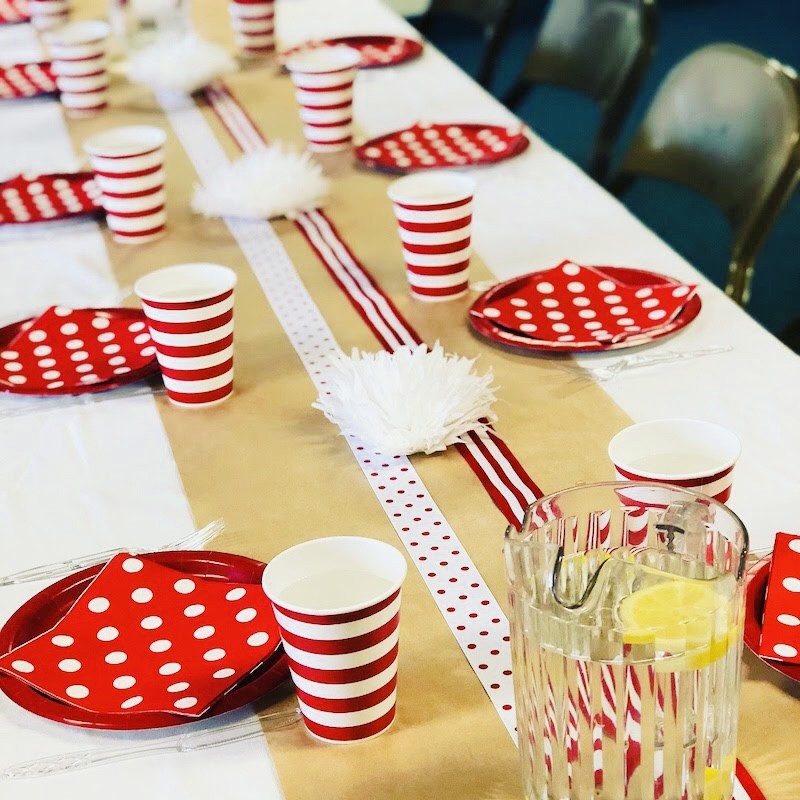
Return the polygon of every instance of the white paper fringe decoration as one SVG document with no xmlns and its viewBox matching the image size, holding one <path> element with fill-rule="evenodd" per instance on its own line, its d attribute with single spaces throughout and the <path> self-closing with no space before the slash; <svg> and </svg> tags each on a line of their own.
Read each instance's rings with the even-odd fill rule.
<svg viewBox="0 0 800 800">
<path fill-rule="evenodd" d="M 313 405 L 341 428 L 342 434 L 353 434 L 365 443 L 386 454 L 407 455 L 418 452 L 431 453 L 443 450 L 468 432 L 484 430 L 487 426 L 482 420 L 495 421 L 496 417 L 491 410 L 495 397 L 491 370 L 481 376 L 474 371 L 474 360 L 446 354 L 438 341 L 430 351 L 424 344 L 413 347 L 404 346 L 392 352 L 369 353 L 353 350 L 350 358 L 340 355 L 333 359 L 333 368 L 325 384 L 330 395 L 321 395 Z"/>
<path fill-rule="evenodd" d="M 205 40 L 191 32 L 178 36 L 164 36 L 135 54 L 130 62 L 129 75 L 131 80 L 157 91 L 178 92 L 190 94 L 204 87 L 213 80 L 238 68 L 230 52 L 221 46 Z"/>
<path fill-rule="evenodd" d="M 249 153 L 217 172 L 203 185 L 196 187 L 192 202 L 192 209 L 208 217 L 230 216 L 259 219 L 270 219 L 284 216 L 292 219 L 301 212 L 313 210 L 323 205 L 329 190 L 329 181 L 323 174 L 321 166 L 306 152 L 301 154 L 277 142 L 271 146 Z"/>
</svg>

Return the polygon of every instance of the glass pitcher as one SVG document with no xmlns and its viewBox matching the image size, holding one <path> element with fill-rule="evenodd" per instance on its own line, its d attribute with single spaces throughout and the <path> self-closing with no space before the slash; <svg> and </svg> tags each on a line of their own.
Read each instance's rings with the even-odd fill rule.
<svg viewBox="0 0 800 800">
<path fill-rule="evenodd" d="M 735 766 L 743 618 L 743 577 L 749 537 L 742 523 L 726 506 L 700 494 L 661 484 L 605 483 L 574 488 L 545 497 L 527 509 L 521 530 L 506 530 L 505 554 L 510 592 L 512 647 L 519 741 L 526 800 L 731 800 Z"/>
</svg>

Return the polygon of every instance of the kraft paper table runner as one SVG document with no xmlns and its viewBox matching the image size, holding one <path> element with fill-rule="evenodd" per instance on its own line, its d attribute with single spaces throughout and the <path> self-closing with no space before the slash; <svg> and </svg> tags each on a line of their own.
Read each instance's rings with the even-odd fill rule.
<svg viewBox="0 0 800 800">
<path fill-rule="evenodd" d="M 171 134 L 167 154 L 170 235 L 158 243 L 130 249 L 108 242 L 118 281 L 126 284 L 155 267 L 190 260 L 215 260 L 233 267 L 239 275 L 236 314 L 236 397 L 216 410 L 188 413 L 159 400 L 159 408 L 198 522 L 224 514 L 231 531 L 216 543 L 218 547 L 265 559 L 301 539 L 336 533 L 366 534 L 397 544 L 395 535 L 337 431 L 309 406 L 316 393 L 269 307 L 242 254 L 221 222 L 193 218 L 187 206 L 196 174 Z M 445 625 L 415 569 L 404 588 L 398 721 L 390 734 L 354 748 L 317 746 L 298 729 L 269 736 L 286 797 L 394 797 L 519 797 L 516 750 Z M 631 422 L 597 386 L 570 392 L 569 377 L 552 366 L 489 348 L 467 334 L 463 316 L 467 303 L 431 310 L 407 298 L 402 263 L 390 208 L 384 199 L 386 177 L 332 164 L 338 174 L 328 212 L 344 237 L 427 341 L 440 338 L 448 349 L 467 355 L 481 353 L 480 370 L 492 365 L 501 388 L 498 429 L 545 492 L 574 483 L 610 477 L 604 446 L 616 430 Z M 415 466 L 496 595 L 505 606 L 505 584 L 500 553 L 504 521 L 459 455 L 451 453 L 413 460 Z M 797 706 L 765 676 L 744 686 L 740 755 L 771 800 L 795 798 L 800 769 L 787 750 L 785 732 Z M 274 225 L 291 258 L 343 348 L 378 349 L 374 339 L 291 222 Z M 270 64 L 234 76 L 228 83 L 270 138 L 299 141 L 299 124 L 288 78 L 276 76 Z M 148 92 L 116 82 L 111 95 L 111 111 L 96 120 L 69 123 L 77 147 L 93 131 L 128 122 L 168 125 Z M 223 147 L 233 156 L 237 150 L 214 121 Z M 474 259 L 473 279 L 490 277 L 484 266 Z M 786 726 L 764 724 L 764 707 Z"/>
</svg>

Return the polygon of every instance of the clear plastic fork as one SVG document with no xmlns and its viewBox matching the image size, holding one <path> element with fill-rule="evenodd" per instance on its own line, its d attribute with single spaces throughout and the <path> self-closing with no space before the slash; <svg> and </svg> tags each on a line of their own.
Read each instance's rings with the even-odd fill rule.
<svg viewBox="0 0 800 800">
<path fill-rule="evenodd" d="M 45 777 L 115 763 L 133 758 L 175 752 L 180 753 L 195 752 L 257 738 L 263 735 L 264 730 L 276 730 L 294 725 L 300 718 L 299 708 L 295 708 L 290 711 L 274 712 L 253 717 L 241 722 L 236 722 L 151 742 L 70 752 L 11 765 L 3 769 L 2 777 L 10 779 Z"/>
<path fill-rule="evenodd" d="M 24 570 L 0 577 L 0 587 L 34 581 L 61 577 L 74 571 L 105 562 L 121 552 L 129 552 L 135 554 L 147 552 L 154 552 L 152 548 L 126 548 L 122 547 L 97 552 Z M 171 550 L 193 550 L 201 547 L 224 530 L 224 520 L 217 519 L 202 528 L 162 546 L 156 549 L 155 552 Z"/>
<path fill-rule="evenodd" d="M 715 345 L 689 351 L 678 351 L 666 350 L 655 353 L 644 353 L 632 355 L 619 359 L 611 364 L 594 367 L 583 367 L 573 364 L 558 364 L 559 368 L 574 375 L 572 383 L 586 381 L 606 382 L 611 380 L 621 373 L 629 370 L 683 361 L 705 356 L 719 354 L 731 351 L 732 347 L 728 345 Z"/>
</svg>

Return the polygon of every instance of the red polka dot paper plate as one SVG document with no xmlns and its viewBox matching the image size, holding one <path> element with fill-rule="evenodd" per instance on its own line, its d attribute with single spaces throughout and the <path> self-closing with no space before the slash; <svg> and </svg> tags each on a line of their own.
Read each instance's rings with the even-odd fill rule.
<svg viewBox="0 0 800 800">
<path fill-rule="evenodd" d="M 0 391 L 16 394 L 45 396 L 105 391 L 159 374 L 154 348 L 147 329 L 145 316 L 141 310 L 124 308 L 75 310 L 55 305 L 36 318 L 15 323 L 0 329 Z"/>
<path fill-rule="evenodd" d="M 271 608 L 259 585 L 265 564 L 227 553 L 175 551 L 138 556 L 124 555 L 70 576 L 45 589 L 22 606 L 0 631 L 0 689 L 15 703 L 40 716 L 71 725 L 120 730 L 160 728 L 183 724 L 193 719 L 212 717 L 256 701 L 289 677 Z"/>
<path fill-rule="evenodd" d="M 16 224 L 51 221 L 71 217 L 102 212 L 100 192 L 90 172 L 33 176 L 35 175 L 21 175 L 0 184 L 0 224 Z"/>
<path fill-rule="evenodd" d="M 412 60 L 420 56 L 423 50 L 423 44 L 416 40 L 401 37 L 385 36 L 361 35 L 341 37 L 323 40 L 310 41 L 280 53 L 278 57 L 279 63 L 284 64 L 292 57 L 316 48 L 344 45 L 359 51 L 361 58 L 358 68 L 376 68 L 392 66 Z"/>
<path fill-rule="evenodd" d="M 765 603 L 771 564 L 771 557 L 751 569 L 747 577 L 744 634 L 744 643 L 752 652 L 768 666 L 792 680 L 800 682 L 800 664 L 794 664 L 787 662 L 763 658 L 759 652 L 761 644 Z"/>
<path fill-rule="evenodd" d="M 356 149 L 356 157 L 365 166 L 387 172 L 400 173 L 428 169 L 437 169 L 491 164 L 521 154 L 531 143 L 520 126 L 508 128 L 494 125 L 466 124 L 436 124 L 420 123 L 407 129 L 395 131 L 367 142 Z"/>
<path fill-rule="evenodd" d="M 57 89 L 54 76 L 49 62 L 0 66 L 0 100 L 27 98 L 56 93 Z"/>
<path fill-rule="evenodd" d="M 30 15 L 27 0 L 0 0 L 0 25 L 26 22 L 30 20 Z"/>
<path fill-rule="evenodd" d="M 516 350 L 535 352 L 592 352 L 640 346 L 676 332 L 690 323 L 699 313 L 701 305 L 695 286 L 682 284 L 668 277 L 644 270 L 616 267 L 582 267 L 572 262 L 564 262 L 557 267 L 521 276 L 497 285 L 479 297 L 470 309 L 469 322 L 475 332 L 494 343 Z"/>
</svg>

